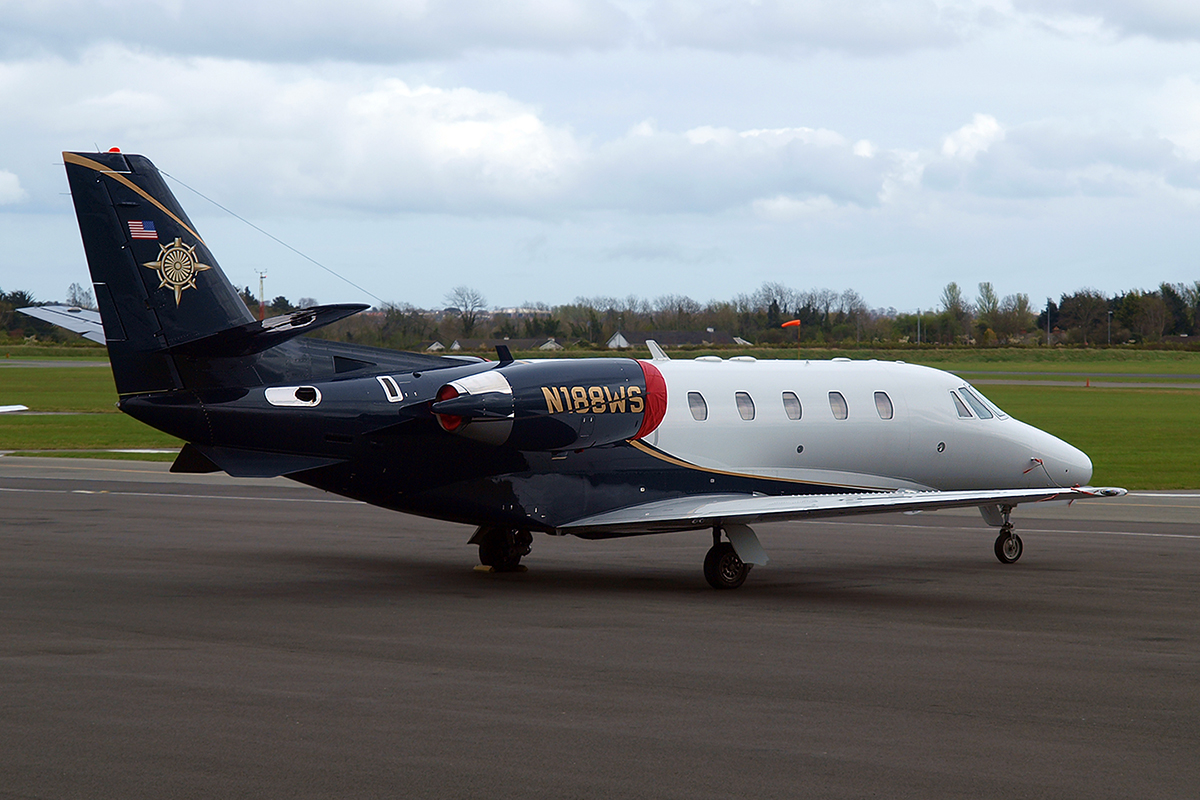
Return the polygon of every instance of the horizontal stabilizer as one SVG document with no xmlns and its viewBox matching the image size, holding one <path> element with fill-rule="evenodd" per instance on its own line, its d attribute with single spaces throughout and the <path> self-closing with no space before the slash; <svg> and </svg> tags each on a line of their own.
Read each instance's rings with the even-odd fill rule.
<svg viewBox="0 0 1200 800">
<path fill-rule="evenodd" d="M 171 472 L 204 473 L 222 470 L 234 477 L 255 477 L 266 478 L 283 476 L 325 466 L 342 463 L 343 459 L 293 454 L 265 452 L 235 448 L 186 444 L 171 467 Z"/>
<path fill-rule="evenodd" d="M 370 306 L 363 304 L 336 304 L 308 308 L 260 321 L 254 321 L 168 348 L 172 354 L 197 357 L 234 357 L 250 355 L 269 349 L 297 336 L 307 333 L 357 313 Z"/>
<path fill-rule="evenodd" d="M 583 518 L 560 526 L 559 531 L 585 538 L 667 531 L 689 530 L 733 523 L 746 524 L 758 522 L 829 517 L 853 514 L 895 512 L 991 505 L 1015 506 L 1021 503 L 1074 500 L 1125 495 L 1126 489 L 1078 487 L 1063 489 L 1020 489 L 998 490 L 867 492 L 858 493 L 775 496 L 719 494 L 690 496 L 633 506 Z"/>
<path fill-rule="evenodd" d="M 106 340 L 99 312 L 74 306 L 58 305 L 46 305 L 17 309 L 19 312 L 80 334 L 85 338 L 104 345 Z"/>
</svg>

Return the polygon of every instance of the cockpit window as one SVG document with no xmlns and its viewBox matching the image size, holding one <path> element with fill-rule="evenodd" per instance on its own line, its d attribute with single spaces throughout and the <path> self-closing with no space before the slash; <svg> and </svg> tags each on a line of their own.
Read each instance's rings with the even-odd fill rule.
<svg viewBox="0 0 1200 800">
<path fill-rule="evenodd" d="M 707 406 L 705 401 L 701 394 L 697 392 L 688 392 L 688 402 L 690 411 L 694 419 L 698 421 L 704 421 L 707 417 Z"/>
<path fill-rule="evenodd" d="M 797 395 L 790 391 L 782 393 L 782 400 L 786 415 L 791 420 L 799 420 L 802 416 L 802 407 Z"/>
<path fill-rule="evenodd" d="M 841 393 L 835 391 L 828 394 L 830 407 L 835 419 L 844 420 L 848 418 L 848 407 L 845 398 Z"/>
<path fill-rule="evenodd" d="M 974 412 L 976 416 L 982 419 L 990 419 L 994 416 L 985 403 L 968 388 L 964 386 L 958 389 L 964 399 Z"/>
<path fill-rule="evenodd" d="M 965 387 L 967 392 L 974 396 L 978 399 L 1000 419 L 1009 419 L 1008 415 L 1000 409 L 989 399 L 973 387 Z"/>
<path fill-rule="evenodd" d="M 748 393 L 744 392 L 735 392 L 735 400 L 739 414 L 743 420 L 753 420 L 755 416 L 755 407 L 752 399 Z"/>
<path fill-rule="evenodd" d="M 971 418 L 971 413 L 956 392 L 952 391 L 950 393 L 952 397 L 959 417 L 962 418 Z"/>
</svg>

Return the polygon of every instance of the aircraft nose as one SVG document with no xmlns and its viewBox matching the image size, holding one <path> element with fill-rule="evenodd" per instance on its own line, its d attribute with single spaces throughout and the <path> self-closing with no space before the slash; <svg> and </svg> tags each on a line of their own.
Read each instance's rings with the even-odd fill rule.
<svg viewBox="0 0 1200 800">
<path fill-rule="evenodd" d="M 1058 486 L 1081 486 L 1089 484 L 1093 473 L 1093 466 L 1089 457 L 1081 450 L 1055 437 L 1043 458 L 1043 463 L 1047 476 Z"/>
</svg>

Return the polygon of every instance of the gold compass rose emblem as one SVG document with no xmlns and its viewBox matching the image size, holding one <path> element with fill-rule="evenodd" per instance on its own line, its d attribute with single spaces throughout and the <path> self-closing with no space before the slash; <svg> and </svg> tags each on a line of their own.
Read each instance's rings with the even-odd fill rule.
<svg viewBox="0 0 1200 800">
<path fill-rule="evenodd" d="M 197 288 L 195 280 L 197 272 L 209 270 L 210 266 L 198 263 L 195 254 L 195 247 L 183 244 L 181 238 L 176 238 L 172 244 L 160 245 L 159 261 L 143 263 L 145 267 L 157 270 L 160 281 L 160 288 L 169 288 L 173 290 L 177 307 L 183 290 L 189 288 Z"/>
</svg>

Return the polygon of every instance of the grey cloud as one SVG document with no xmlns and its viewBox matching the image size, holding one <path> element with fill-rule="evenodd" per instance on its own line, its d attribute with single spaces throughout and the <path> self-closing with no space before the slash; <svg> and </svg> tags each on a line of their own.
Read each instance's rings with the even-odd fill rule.
<svg viewBox="0 0 1200 800">
<path fill-rule="evenodd" d="M 1152 136 L 1134 136 L 1118 131 L 1098 132 L 1078 132 L 1040 123 L 1008 130 L 1005 137 L 971 160 L 937 159 L 926 165 L 921 181 L 926 188 L 942 191 L 962 191 L 991 197 L 1038 198 L 1077 195 L 1100 196 L 1126 196 L 1144 192 L 1146 187 L 1161 183 L 1180 188 L 1194 187 L 1200 172 L 1200 163 L 1183 157 L 1169 140 Z"/>
<path fill-rule="evenodd" d="M 688 248 L 676 242 L 639 240 L 626 242 L 601 249 L 600 256 L 604 261 L 669 262 L 691 265 L 725 260 L 725 255 L 717 248 L 712 247 L 700 249 Z"/>
<path fill-rule="evenodd" d="M 89 0 L 41 0 L 34 2 L 0 0 L 0 53 L 21 57 L 46 52 L 74 56 L 99 43 L 115 43 L 175 56 L 201 55 L 258 61 L 307 62 L 325 60 L 383 63 L 457 56 L 473 50 L 526 49 L 555 52 L 611 48 L 626 43 L 632 30 L 630 17 L 606 0 L 518 0 L 502 3 L 480 0 L 344 0 L 340 2 L 250 3 L 221 0 L 180 0 L 172 3 L 138 0 L 102 4 Z"/>
<path fill-rule="evenodd" d="M 649 212 L 711 212 L 747 205 L 758 199 L 783 195 L 802 197 L 828 196 L 835 202 L 874 207 L 886 178 L 896 165 L 896 159 L 886 152 L 869 158 L 854 155 L 849 145 L 816 144 L 794 140 L 779 145 L 751 136 L 732 135 L 731 141 L 695 143 L 680 134 L 658 133 L 649 136 L 633 135 L 600 146 L 581 180 L 594 203 Z"/>
<path fill-rule="evenodd" d="M 1195 41 L 1200 38 L 1200 7 L 1192 0 L 1015 0 L 1014 8 L 1027 13 L 1069 15 L 1091 19 L 1098 19 L 1110 28 L 1123 35 L 1142 35 L 1165 41 Z"/>
<path fill-rule="evenodd" d="M 823 0 L 764 0 L 754 3 L 731 0 L 663 0 L 654 4 L 647 15 L 654 33 L 667 44 L 736 52 L 748 52 L 828 49 L 870 55 L 952 45 L 962 40 L 979 20 L 973 10 L 948 4 L 878 0 L 861 4 Z"/>
</svg>

